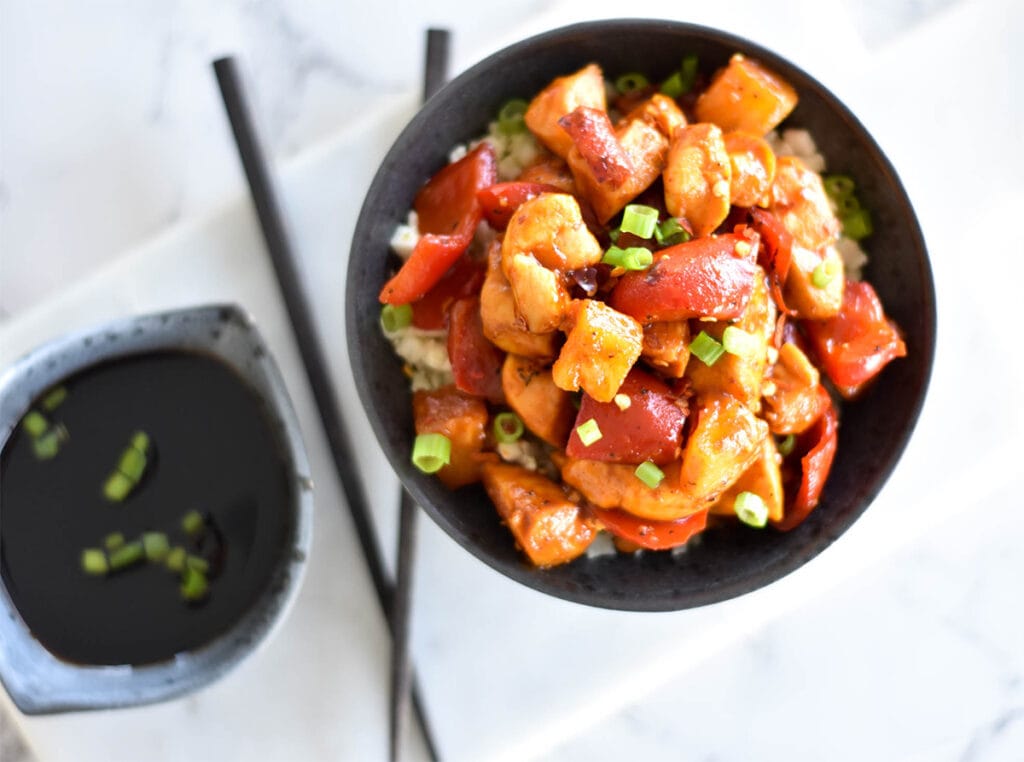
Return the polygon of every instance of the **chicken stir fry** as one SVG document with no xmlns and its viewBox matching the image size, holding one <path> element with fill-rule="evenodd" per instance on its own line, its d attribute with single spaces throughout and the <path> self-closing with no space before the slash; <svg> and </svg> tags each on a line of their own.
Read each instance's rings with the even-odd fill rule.
<svg viewBox="0 0 1024 762">
<path fill-rule="evenodd" d="M 870 235 L 870 217 L 855 198 L 853 181 L 844 176 L 822 176 L 798 156 L 776 154 L 773 132 L 797 106 L 798 94 L 789 84 L 757 62 L 738 54 L 708 79 L 690 57 L 659 86 L 638 73 L 620 76 L 613 89 L 596 63 L 555 79 L 529 102 L 509 102 L 499 115 L 498 130 L 536 140 L 530 162 L 511 175 L 500 147 L 485 139 L 431 178 L 414 200 L 420 237 L 406 260 L 381 290 L 384 329 L 393 337 L 410 330 L 446 343 L 452 383 L 417 390 L 412 401 L 417 435 L 412 462 L 454 489 L 480 481 L 528 561 L 540 567 L 568 563 L 583 554 L 601 531 L 610 533 L 620 551 L 671 549 L 723 521 L 786 532 L 798 526 L 819 503 L 836 452 L 840 399 L 857 397 L 890 360 L 907 354 L 897 326 L 887 318 L 871 284 L 847 276 L 837 243 Z"/>
</svg>

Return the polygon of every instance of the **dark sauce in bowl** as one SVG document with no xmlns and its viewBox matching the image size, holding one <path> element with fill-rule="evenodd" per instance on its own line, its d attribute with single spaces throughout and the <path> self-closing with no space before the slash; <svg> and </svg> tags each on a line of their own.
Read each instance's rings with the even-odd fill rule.
<svg viewBox="0 0 1024 762">
<path fill-rule="evenodd" d="M 211 356 L 179 351 L 161 351 L 100 363 L 62 381 L 68 395 L 47 418 L 66 427 L 69 436 L 53 459 L 38 459 L 30 437 L 20 425 L 0 453 L 0 572 L 9 595 L 29 629 L 45 648 L 64 660 L 93 665 L 154 663 L 203 645 L 234 626 L 270 583 L 294 534 L 290 469 L 279 433 L 263 401 L 229 366 Z M 152 531 L 166 533 L 171 545 L 183 545 L 212 562 L 208 597 L 196 603 L 181 599 L 180 577 L 161 563 L 146 562 L 102 576 L 88 575 L 81 566 L 84 548 L 102 548 L 106 536 L 117 531 L 130 540 Z M 150 439 L 150 455 L 143 479 L 122 503 L 105 499 L 103 486 L 135 431 L 144 431 Z M 182 528 L 182 517 L 193 509 L 207 517 L 206 532 L 191 539 Z"/>
</svg>

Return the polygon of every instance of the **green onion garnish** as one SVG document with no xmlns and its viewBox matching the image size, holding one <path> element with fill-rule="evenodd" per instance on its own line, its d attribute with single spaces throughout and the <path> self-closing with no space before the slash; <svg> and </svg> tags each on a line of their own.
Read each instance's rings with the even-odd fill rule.
<svg viewBox="0 0 1024 762">
<path fill-rule="evenodd" d="M 415 440 L 411 460 L 418 469 L 425 473 L 435 473 L 450 462 L 451 448 L 451 441 L 442 434 L 436 433 L 418 434 Z"/>
<path fill-rule="evenodd" d="M 493 429 L 495 437 L 499 443 L 503 443 L 508 444 L 516 441 L 524 434 L 524 425 L 522 421 L 515 413 L 509 412 L 504 412 L 497 415 L 494 420 Z"/>
<path fill-rule="evenodd" d="M 57 386 L 48 391 L 43 398 L 41 404 L 44 409 L 48 412 L 54 411 L 65 399 L 67 395 L 67 389 L 63 386 Z"/>
<path fill-rule="evenodd" d="M 104 546 L 108 552 L 114 552 L 125 544 L 125 538 L 122 532 L 114 532 L 109 534 L 108 534 L 104 540 Z"/>
<path fill-rule="evenodd" d="M 678 218 L 670 217 L 658 225 L 654 231 L 655 237 L 658 243 L 663 246 L 674 245 L 690 240 L 690 233 L 683 227 Z"/>
<path fill-rule="evenodd" d="M 141 541 L 134 541 L 125 544 L 110 554 L 109 558 L 109 562 L 111 570 L 116 570 L 130 566 L 144 559 L 145 557 L 145 551 Z"/>
<path fill-rule="evenodd" d="M 596 420 L 591 418 L 576 428 L 576 432 L 583 445 L 589 447 L 604 437 Z"/>
<path fill-rule="evenodd" d="M 388 333 L 393 333 L 410 325 L 412 321 L 413 313 L 412 305 L 407 304 L 402 305 L 386 305 L 382 308 L 380 318 L 383 329 Z"/>
<path fill-rule="evenodd" d="M 837 215 L 842 218 L 860 210 L 861 206 L 859 201 L 856 196 L 850 195 L 836 200 L 835 202 Z"/>
<path fill-rule="evenodd" d="M 840 219 L 843 235 L 853 240 L 860 240 L 870 235 L 873 231 L 873 227 L 870 214 L 867 210 L 863 208 L 845 216 Z"/>
<path fill-rule="evenodd" d="M 690 344 L 689 350 L 710 368 L 725 352 L 725 349 L 722 344 L 702 330 Z"/>
<path fill-rule="evenodd" d="M 824 189 L 829 197 L 836 200 L 852 195 L 855 189 L 855 183 L 851 177 L 844 175 L 828 175 L 823 178 Z"/>
<path fill-rule="evenodd" d="M 186 568 L 198 571 L 204 574 L 209 571 L 209 562 L 204 558 L 191 554 L 186 557 L 185 564 Z"/>
<path fill-rule="evenodd" d="M 203 529 L 205 525 L 205 519 L 201 513 L 197 510 L 193 509 L 188 512 L 183 516 L 181 525 L 186 534 L 190 536 L 198 535 Z"/>
<path fill-rule="evenodd" d="M 743 523 L 756 528 L 762 528 L 766 525 L 768 516 L 768 507 L 762 498 L 754 493 L 745 491 L 737 495 L 734 504 L 734 510 L 737 516 Z"/>
<path fill-rule="evenodd" d="M 617 243 L 618 239 L 622 232 L 618 227 L 614 229 L 610 230 L 608 234 L 610 239 L 613 243 Z"/>
<path fill-rule="evenodd" d="M 95 548 L 87 548 L 82 551 L 81 558 L 81 564 L 85 573 L 92 575 L 105 575 L 108 570 L 108 562 L 103 550 Z"/>
<path fill-rule="evenodd" d="M 130 447 L 145 455 L 148 451 L 150 439 L 147 433 L 142 431 L 138 431 L 133 434 Z"/>
<path fill-rule="evenodd" d="M 665 476 L 663 471 L 656 465 L 653 462 L 647 461 L 638 466 L 634 472 L 637 478 L 647 486 L 652 489 L 656 489 L 663 480 Z"/>
<path fill-rule="evenodd" d="M 628 94 L 642 89 L 648 86 L 649 82 L 645 75 L 635 72 L 620 75 L 615 81 L 615 88 L 621 94 Z"/>
<path fill-rule="evenodd" d="M 837 268 L 834 260 L 826 259 L 819 263 L 812 272 L 811 277 L 812 284 L 816 287 L 820 289 L 827 287 L 835 277 Z"/>
<path fill-rule="evenodd" d="M 205 597 L 208 591 L 208 582 L 204 573 L 196 569 L 190 567 L 186 567 L 183 572 L 180 593 L 183 598 L 188 601 L 194 601 L 199 600 Z"/>
<path fill-rule="evenodd" d="M 177 546 L 169 551 L 164 562 L 167 569 L 173 572 L 178 573 L 182 572 L 185 567 L 187 555 L 185 547 Z"/>
<path fill-rule="evenodd" d="M 658 210 L 652 207 L 638 204 L 630 204 L 625 207 L 620 229 L 625 232 L 631 233 L 645 239 L 649 239 L 654 233 L 657 227 L 659 214 Z"/>
<path fill-rule="evenodd" d="M 22 421 L 22 426 L 26 433 L 35 440 L 44 434 L 49 426 L 47 419 L 42 414 L 35 410 L 30 410 L 24 417 Z"/>
<path fill-rule="evenodd" d="M 118 466 L 118 471 L 130 480 L 133 486 L 140 480 L 145 470 L 147 463 L 146 455 L 141 451 L 133 447 L 128 447 L 122 453 Z"/>
<path fill-rule="evenodd" d="M 796 439 L 794 434 L 788 434 L 785 438 L 780 441 L 777 445 L 778 452 L 784 457 L 789 455 L 794 450 Z"/>
<path fill-rule="evenodd" d="M 688 54 L 682 59 L 681 71 L 684 88 L 684 92 L 690 92 L 693 88 L 696 82 L 699 60 L 697 54 Z"/>
<path fill-rule="evenodd" d="M 677 98 L 686 92 L 685 84 L 681 72 L 677 71 L 661 83 L 660 90 L 661 93 L 671 98 Z"/>
<path fill-rule="evenodd" d="M 631 247 L 624 249 L 612 245 L 607 251 L 601 261 L 605 264 L 630 270 L 644 270 L 653 263 L 653 255 L 648 249 L 641 247 Z"/>
<path fill-rule="evenodd" d="M 761 344 L 755 336 L 735 326 L 730 325 L 724 329 L 722 340 L 722 345 L 725 351 L 736 356 L 749 358 L 756 354 Z"/>
<path fill-rule="evenodd" d="M 677 98 L 681 95 L 690 92 L 695 85 L 699 60 L 695 54 L 691 54 L 684 57 L 680 70 L 675 72 L 662 83 L 661 88 L 662 93 L 672 98 Z"/>
<path fill-rule="evenodd" d="M 61 443 L 65 437 L 66 432 L 61 425 L 48 429 L 44 434 L 33 440 L 33 449 L 37 458 L 41 460 L 46 460 L 51 459 L 57 455 L 59 451 Z"/>
<path fill-rule="evenodd" d="M 158 563 L 165 560 L 170 551 L 168 539 L 166 534 L 162 532 L 145 532 L 142 537 L 142 542 L 146 557 L 150 561 Z"/>
<path fill-rule="evenodd" d="M 500 132 L 507 134 L 512 134 L 522 132 L 526 129 L 524 117 L 529 105 L 527 101 L 520 99 L 513 99 L 506 102 L 498 112 L 497 125 Z"/>
<path fill-rule="evenodd" d="M 103 493 L 106 499 L 112 502 L 122 502 L 131 491 L 134 485 L 130 478 L 120 472 L 116 472 L 110 475 L 104 485 L 103 489 Z"/>
</svg>

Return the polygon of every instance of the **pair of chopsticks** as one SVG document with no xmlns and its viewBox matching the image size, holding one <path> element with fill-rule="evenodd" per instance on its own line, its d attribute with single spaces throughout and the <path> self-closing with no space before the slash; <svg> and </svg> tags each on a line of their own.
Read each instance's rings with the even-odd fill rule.
<svg viewBox="0 0 1024 762">
<path fill-rule="evenodd" d="M 395 587 L 391 586 L 375 537 L 364 487 L 355 467 L 354 451 L 336 398 L 310 306 L 300 281 L 295 256 L 284 221 L 274 180 L 257 132 L 236 61 L 230 56 L 214 61 L 213 66 L 269 254 L 329 446 L 377 598 L 392 632 L 389 755 L 397 760 L 411 700 L 431 760 L 439 758 L 409 658 L 409 630 L 417 507 L 404 488 L 400 506 L 398 554 Z M 428 30 L 424 90 L 424 101 L 444 84 L 446 78 L 449 34 L 444 30 Z"/>
</svg>

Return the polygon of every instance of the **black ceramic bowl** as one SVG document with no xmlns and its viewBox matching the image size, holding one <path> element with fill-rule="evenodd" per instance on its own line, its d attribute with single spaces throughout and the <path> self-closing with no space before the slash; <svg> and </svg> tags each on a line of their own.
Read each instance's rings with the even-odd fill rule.
<svg viewBox="0 0 1024 762">
<path fill-rule="evenodd" d="M 934 287 L 924 243 L 913 209 L 892 166 L 859 121 L 821 83 L 776 54 L 731 34 L 692 25 L 655 20 L 623 20 L 577 24 L 519 42 L 485 59 L 447 85 L 411 121 L 387 155 L 370 188 L 354 234 L 346 290 L 349 348 L 356 384 L 374 430 L 394 468 L 417 502 L 459 543 L 497 571 L 540 591 L 583 604 L 627 610 L 676 610 L 730 599 L 771 583 L 815 557 L 847 529 L 871 503 L 895 467 L 915 425 L 928 384 L 935 341 Z M 558 75 L 571 73 L 591 61 L 601 64 L 607 78 L 638 70 L 655 80 L 675 70 L 684 54 L 697 53 L 703 73 L 712 73 L 738 51 L 759 60 L 788 80 L 799 92 L 799 105 L 783 125 L 810 129 L 831 171 L 853 176 L 862 203 L 872 211 L 875 233 L 864 242 L 871 259 L 864 276 L 875 286 L 889 314 L 904 330 L 909 356 L 892 363 L 863 398 L 842 408 L 837 456 L 820 505 L 800 527 L 788 533 L 737 526 L 707 531 L 685 554 L 651 553 L 586 558 L 548 570 L 535 569 L 524 560 L 480 485 L 450 493 L 436 478 L 418 472 L 408 461 L 414 433 L 408 382 L 379 325 L 378 292 L 396 264 L 387 245 L 396 225 L 404 220 L 420 185 L 445 164 L 450 148 L 485 133 L 487 124 L 507 98 L 532 96 Z"/>
</svg>

